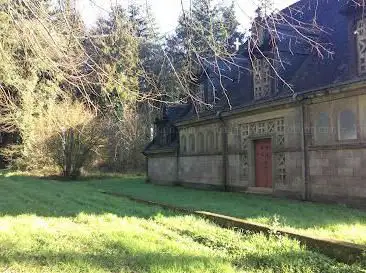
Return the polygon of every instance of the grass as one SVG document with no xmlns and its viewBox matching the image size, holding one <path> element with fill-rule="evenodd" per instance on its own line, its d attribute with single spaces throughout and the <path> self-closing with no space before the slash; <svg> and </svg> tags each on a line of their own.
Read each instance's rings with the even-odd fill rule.
<svg viewBox="0 0 366 273">
<path fill-rule="evenodd" d="M 90 186 L 100 189 L 117 193 L 122 193 L 136 197 L 153 201 L 158 201 L 191 209 L 202 210 L 213 212 L 246 219 L 252 222 L 264 224 L 272 226 L 275 225 L 289 231 L 293 231 L 304 235 L 315 236 L 326 239 L 335 239 L 359 244 L 366 245 L 366 212 L 337 205 L 327 205 L 302 202 L 248 194 L 205 191 L 174 187 L 153 185 L 144 183 L 143 178 L 118 178 L 107 180 L 96 180 L 88 182 Z"/>
<path fill-rule="evenodd" d="M 6 175 L 0 177 L 0 272 L 116 272 L 136 273 L 153 272 L 159 273 L 192 272 L 289 272 L 321 273 L 326 272 L 364 272 L 365 263 L 355 264 L 351 266 L 338 263 L 318 253 L 307 250 L 295 241 L 283 237 L 246 234 L 220 228 L 204 220 L 191 216 L 185 216 L 136 203 L 126 199 L 106 196 L 100 193 L 90 186 L 98 181 L 93 181 L 77 183 L 50 181 L 27 177 Z M 116 179 L 111 179 L 104 182 L 114 184 Z"/>
</svg>

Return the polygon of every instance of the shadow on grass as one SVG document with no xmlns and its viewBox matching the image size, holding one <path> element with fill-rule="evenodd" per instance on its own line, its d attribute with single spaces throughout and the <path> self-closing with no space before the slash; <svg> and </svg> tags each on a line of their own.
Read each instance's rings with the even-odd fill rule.
<svg viewBox="0 0 366 273">
<path fill-rule="evenodd" d="M 169 215 L 175 215 L 176 213 L 166 211 L 158 207 L 151 207 L 133 202 L 127 199 L 108 196 L 99 192 L 94 188 L 88 186 L 82 183 L 43 180 L 38 178 L 27 176 L 7 176 L 3 174 L 0 177 L 0 216 L 15 216 L 27 214 L 48 217 L 71 217 L 79 215 L 81 213 L 97 215 L 113 214 L 122 217 L 127 216 L 145 218 L 149 218 L 158 214 Z"/>
<path fill-rule="evenodd" d="M 176 215 L 176 213 L 166 211 L 158 207 L 150 207 L 124 199 L 101 194 L 98 190 L 102 190 L 130 195 L 138 198 L 170 204 L 191 209 L 203 210 L 251 220 L 256 222 L 274 226 L 316 230 L 321 229 L 324 235 L 332 238 L 341 231 L 346 234 L 336 238 L 340 240 L 348 240 L 347 233 L 349 229 L 353 230 L 351 237 L 359 243 L 366 244 L 366 240 L 361 238 L 366 231 L 366 212 L 337 205 L 316 204 L 247 194 L 205 191 L 174 187 L 146 184 L 141 177 L 129 177 L 113 176 L 108 179 L 104 176 L 78 182 L 67 182 L 53 181 L 19 175 L 8 176 L 0 176 L 0 214 L 5 215 L 34 214 L 41 216 L 70 216 L 77 215 L 81 212 L 89 214 L 103 214 L 110 213 L 120 216 L 132 216 L 148 218 L 159 213 L 166 215 Z"/>
<path fill-rule="evenodd" d="M 134 178 L 128 179 L 100 180 L 85 182 L 92 187 L 114 193 L 120 193 L 142 199 L 164 203 L 195 210 L 202 210 L 250 220 L 272 226 L 288 227 L 296 229 L 323 229 L 328 231 L 353 228 L 353 233 L 358 232 L 361 238 L 361 233 L 366 234 L 366 211 L 351 208 L 341 205 L 323 204 L 282 199 L 269 196 L 262 196 L 250 194 L 227 192 L 207 191 L 177 187 L 146 184 L 142 179 Z"/>
<path fill-rule="evenodd" d="M 159 233 L 146 231 L 146 238 L 140 234 L 135 238 L 132 233 L 120 233 L 118 225 L 117 232 L 104 233 L 103 229 L 97 230 L 102 234 L 87 233 L 88 240 L 82 242 L 82 234 L 77 238 L 72 238 L 62 245 L 61 241 L 56 248 L 49 243 L 54 241 L 54 236 L 49 239 L 41 233 L 39 241 L 30 241 L 36 247 L 28 249 L 21 249 L 30 242 L 17 244 L 16 241 L 4 238 L 0 253 L 0 265 L 19 265 L 23 268 L 34 266 L 38 268 L 49 267 L 51 271 L 68 272 L 89 272 L 91 268 L 95 271 L 122 272 L 223 272 L 234 264 L 239 267 L 243 267 L 245 271 L 287 272 L 315 272 L 353 272 L 348 269 L 343 271 L 343 265 L 335 267 L 333 262 L 321 255 L 298 251 L 271 251 L 265 248 L 260 250 L 242 249 L 233 252 L 230 258 L 221 258 L 217 255 L 211 255 L 201 249 L 181 249 L 180 243 L 170 239 L 166 246 Z M 96 215 L 114 214 L 121 217 L 128 216 L 147 219 L 160 214 L 167 216 L 175 216 L 180 214 L 163 210 L 158 207 L 151 207 L 124 199 L 105 195 L 98 192 L 96 187 L 85 183 L 67 183 L 56 181 L 48 181 L 25 176 L 2 176 L 0 178 L 0 216 L 17 216 L 27 214 L 48 217 L 73 217 L 82 213 Z M 181 237 L 193 238 L 192 243 L 202 246 L 213 248 L 212 242 L 203 238 L 200 240 L 193 234 L 182 232 Z M 195 192 L 192 196 L 202 203 L 211 198 L 210 193 Z M 178 198 L 173 194 L 178 188 L 167 188 L 163 194 L 171 198 Z M 224 236 L 218 248 L 229 249 Z M 193 198 L 185 192 L 182 196 Z M 224 193 L 212 193 L 217 197 Z M 37 236 L 30 236 L 32 240 L 37 240 Z M 324 264 L 323 270 L 318 270 L 319 266 Z M 109 235 L 113 240 L 105 240 Z M 128 187 L 134 187 L 127 184 L 122 184 Z M 138 183 L 135 179 L 130 183 Z M 142 184 L 134 184 L 142 188 Z M 141 231 L 133 229 L 137 234 Z M 74 240 L 80 243 L 74 245 Z M 142 226 L 137 225 L 137 229 Z"/>
<path fill-rule="evenodd" d="M 108 173 L 93 173 L 91 174 L 85 175 L 73 178 L 74 177 L 66 177 L 58 175 L 42 176 L 37 176 L 33 175 L 27 176 L 35 179 L 39 179 L 49 181 L 57 181 L 64 182 L 73 183 L 82 182 L 80 183 L 91 181 L 99 180 L 118 179 L 131 179 L 131 178 L 140 180 L 145 178 L 146 177 L 142 174 L 128 174 Z M 25 176 L 21 176 L 19 177 L 23 177 Z"/>
</svg>

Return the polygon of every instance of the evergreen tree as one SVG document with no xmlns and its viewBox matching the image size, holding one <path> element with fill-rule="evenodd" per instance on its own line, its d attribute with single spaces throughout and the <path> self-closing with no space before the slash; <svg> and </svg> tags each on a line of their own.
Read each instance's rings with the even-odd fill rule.
<svg viewBox="0 0 366 273">
<path fill-rule="evenodd" d="M 129 21 L 132 25 L 134 31 L 134 35 L 139 38 L 146 40 L 154 40 L 156 37 L 156 31 L 157 33 L 155 21 L 151 11 L 151 7 L 147 5 L 147 6 L 138 5 L 135 3 L 133 3 L 128 6 L 127 11 Z"/>
<path fill-rule="evenodd" d="M 191 10 L 185 12 L 179 19 L 179 24 L 175 31 L 174 35 L 168 38 L 165 47 L 173 64 L 174 68 L 172 66 L 170 73 L 178 72 L 180 87 L 187 91 L 192 89 L 195 94 L 197 91 L 197 84 L 198 76 L 201 72 L 203 66 L 216 57 L 223 58 L 229 57 L 233 52 L 233 40 L 242 36 L 237 30 L 239 24 L 236 18 L 233 3 L 228 6 L 213 3 L 215 0 L 193 0 Z"/>
<path fill-rule="evenodd" d="M 154 18 L 151 15 L 150 8 L 132 4 L 125 9 L 120 6 L 113 7 L 112 11 L 107 18 L 101 18 L 98 22 L 96 28 L 92 30 L 90 37 L 85 43 L 85 47 L 90 57 L 90 61 L 95 63 L 103 73 L 96 72 L 92 72 L 92 77 L 97 77 L 94 81 L 98 83 L 94 87 L 95 94 L 101 94 L 104 99 L 105 106 L 111 102 L 115 105 L 121 105 L 128 99 L 136 99 L 141 96 L 148 97 L 153 93 L 160 89 L 159 81 L 161 66 L 163 59 L 162 49 L 157 32 Z M 95 66 L 91 62 L 90 66 Z"/>
<path fill-rule="evenodd" d="M 184 55 L 199 55 L 207 58 L 216 55 L 226 54 L 230 49 L 231 45 L 229 43 L 230 39 L 240 36 L 237 30 L 239 24 L 235 16 L 234 5 L 227 6 L 215 4 L 213 0 L 193 0 L 191 11 L 187 11 L 180 17 L 178 27 L 177 27 L 174 35 L 167 40 L 167 50 L 180 53 Z"/>
</svg>

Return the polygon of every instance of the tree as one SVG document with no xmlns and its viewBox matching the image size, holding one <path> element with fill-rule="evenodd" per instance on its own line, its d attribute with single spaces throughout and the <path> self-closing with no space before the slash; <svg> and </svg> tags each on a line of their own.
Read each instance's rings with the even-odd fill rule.
<svg viewBox="0 0 366 273">
<path fill-rule="evenodd" d="M 106 120 L 106 132 L 108 140 L 108 144 L 105 151 L 103 167 L 115 171 L 120 171 L 133 168 L 143 169 L 144 159 L 141 152 L 148 139 L 147 129 L 151 127 L 152 117 L 151 109 L 147 104 L 143 104 L 141 100 L 147 101 L 146 97 L 158 90 L 154 84 L 157 76 L 155 50 L 159 48 L 154 30 L 153 19 L 146 17 L 137 6 L 131 5 L 126 9 L 116 5 L 108 17 L 100 19 L 86 41 L 85 46 L 92 67 L 93 63 L 97 68 L 91 75 L 91 80 L 95 83 L 92 88 L 97 95 L 99 107 Z"/>
<path fill-rule="evenodd" d="M 194 97 L 197 95 L 197 82 L 198 78 L 205 66 L 216 62 L 217 59 L 230 58 L 233 53 L 232 41 L 237 38 L 242 38 L 242 34 L 237 31 L 239 24 L 235 16 L 234 4 L 227 6 L 221 4 L 215 4 L 213 0 L 194 0 L 189 11 L 184 10 L 183 14 L 179 19 L 179 24 L 173 36 L 168 37 L 165 48 L 171 61 L 171 69 L 170 73 L 175 73 L 180 86 L 189 96 Z"/>
<path fill-rule="evenodd" d="M 150 116 L 149 106 L 159 107 L 163 103 L 192 100 L 197 103 L 203 103 L 199 95 L 198 88 L 199 79 L 205 72 L 205 67 L 217 65 L 221 61 L 231 61 L 234 53 L 232 48 L 233 40 L 242 35 L 237 31 L 238 23 L 235 16 L 233 3 L 229 6 L 215 4 L 214 0 L 193 0 L 189 10 L 184 10 L 174 35 L 168 37 L 163 46 L 155 28 L 150 9 L 132 5 L 125 9 L 115 5 L 108 18 L 99 19 L 97 27 L 91 30 L 86 29 L 77 12 L 71 4 L 72 0 L 55 1 L 51 0 L 0 0 L 0 92 L 1 108 L 0 123 L 3 130 L 20 132 L 22 140 L 20 153 L 24 157 L 32 158 L 33 150 L 37 148 L 34 141 L 37 135 L 36 126 L 40 116 L 66 99 L 93 106 L 94 111 L 109 118 L 113 117 L 112 122 L 119 121 L 122 135 L 134 131 L 134 137 L 126 137 L 127 141 L 121 144 L 126 151 L 137 150 L 138 145 L 125 143 L 143 133 L 132 127 L 141 122 L 140 129 L 149 123 L 149 119 L 144 120 L 141 116 Z M 294 15 L 302 13 L 291 8 L 279 12 L 268 7 L 269 0 L 261 1 L 262 8 L 254 22 L 258 30 L 267 30 L 272 51 L 276 54 L 276 41 L 284 35 L 289 35 L 308 45 L 322 57 L 332 53 L 327 44 L 313 37 L 319 37 L 326 31 L 318 24 L 316 11 L 313 18 L 303 19 Z M 248 35 L 249 57 L 254 49 L 256 54 L 262 54 L 259 36 L 253 32 Z M 363 1 L 353 1 L 358 8 L 364 8 Z M 276 60 L 282 61 L 279 52 Z M 285 29 L 285 33 L 280 33 L 281 29 Z"/>
<path fill-rule="evenodd" d="M 29 170 L 52 166 L 50 153 L 46 153 L 46 143 L 49 138 L 55 137 L 62 127 L 68 129 L 62 118 L 64 114 L 62 111 L 54 111 L 65 99 L 73 100 L 77 98 L 75 90 L 83 90 L 81 83 L 84 72 L 81 65 L 85 60 L 86 56 L 79 41 L 76 37 L 83 31 L 83 27 L 75 10 L 66 9 L 62 6 L 53 6 L 50 1 L 40 1 L 36 3 L 31 1 L 3 1 L 0 6 L 0 35 L 3 39 L 0 45 L 0 93 L 1 111 L 0 124 L 3 132 L 16 132 L 21 137 L 21 142 L 14 146 L 8 147 L 6 154 L 13 158 L 15 154 L 17 159 L 13 164 Z M 69 20 L 73 22 L 73 27 L 71 31 Z M 74 107 L 70 102 L 66 108 Z M 80 124 L 80 114 L 76 120 Z"/>
</svg>

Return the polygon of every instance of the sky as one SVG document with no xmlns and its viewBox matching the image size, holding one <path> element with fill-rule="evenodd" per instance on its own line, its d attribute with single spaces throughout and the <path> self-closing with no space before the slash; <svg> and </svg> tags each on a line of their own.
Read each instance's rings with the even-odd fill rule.
<svg viewBox="0 0 366 273">
<path fill-rule="evenodd" d="M 161 34 L 169 34 L 173 32 L 177 24 L 177 21 L 182 11 L 181 0 L 76 0 L 76 4 L 78 9 L 81 13 L 84 20 L 88 26 L 92 26 L 98 17 L 106 16 L 111 5 L 118 3 L 127 6 L 129 2 L 133 1 L 139 4 L 146 5 L 146 1 L 150 4 Z M 251 20 L 254 16 L 254 12 L 259 1 L 261 0 L 234 0 L 236 14 L 238 19 L 241 24 L 241 29 L 244 30 L 248 28 Z M 281 9 L 297 1 L 295 0 L 273 0 L 275 8 Z M 189 7 L 190 0 L 182 0 L 184 6 Z M 230 4 L 232 0 L 223 0 Z"/>
</svg>

